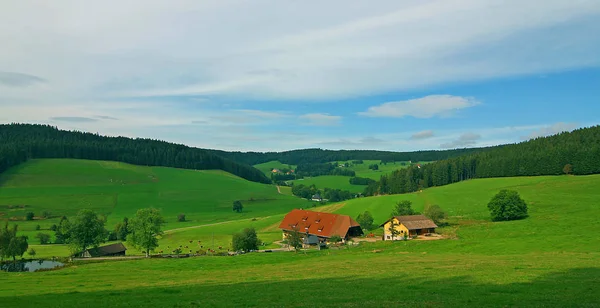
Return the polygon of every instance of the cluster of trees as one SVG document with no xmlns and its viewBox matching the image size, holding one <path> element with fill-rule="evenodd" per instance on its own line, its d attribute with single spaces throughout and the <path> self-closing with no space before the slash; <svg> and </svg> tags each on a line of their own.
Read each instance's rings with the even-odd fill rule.
<svg viewBox="0 0 600 308">
<path fill-rule="evenodd" d="M 347 190 L 335 189 L 329 188 L 325 188 L 323 191 L 322 197 L 327 200 L 331 202 L 338 202 L 351 199 L 355 197 L 355 194 Z"/>
<path fill-rule="evenodd" d="M 7 221 L 2 229 L 0 229 L 0 260 L 4 260 L 6 258 L 11 258 L 15 261 L 17 256 L 20 257 L 27 251 L 28 247 L 28 240 L 27 236 L 21 236 L 17 235 L 18 225 L 13 225 L 10 229 Z"/>
<path fill-rule="evenodd" d="M 368 178 L 357 177 L 353 177 L 349 179 L 349 183 L 355 185 L 368 185 L 376 182 L 375 180 Z"/>
<path fill-rule="evenodd" d="M 343 168 L 339 168 L 336 163 L 306 163 L 302 164 L 299 164 L 296 169 L 296 174 L 297 178 L 310 177 L 325 175 L 355 176 L 355 171 Z"/>
<path fill-rule="evenodd" d="M 292 192 L 295 196 L 306 199 L 311 199 L 313 195 L 319 194 L 323 199 L 326 199 L 331 202 L 337 202 L 346 200 L 354 198 L 355 194 L 349 191 L 345 190 L 338 189 L 326 188 L 322 191 L 317 188 L 314 184 L 309 186 L 301 184 L 292 186 Z"/>
<path fill-rule="evenodd" d="M 234 234 L 232 237 L 232 247 L 234 251 L 241 251 L 248 252 L 254 250 L 258 250 L 258 247 L 263 243 L 258 237 L 255 228 L 245 228 L 242 232 Z"/>
<path fill-rule="evenodd" d="M 226 171 L 251 181 L 266 183 L 271 183 L 270 179 L 261 172 L 251 166 L 216 155 L 217 151 L 200 149 L 151 139 L 135 139 L 123 137 L 108 137 L 90 133 L 60 130 L 54 127 L 42 125 L 18 124 L 0 125 L 0 174 L 9 168 L 33 158 L 69 158 L 116 161 L 140 165 L 164 166 L 191 169 L 218 169 Z"/>
<path fill-rule="evenodd" d="M 293 185 L 292 188 L 292 192 L 295 196 L 306 199 L 311 199 L 313 195 L 322 193 L 321 192 L 314 184 L 309 186 L 303 185 L 304 184 L 301 184 L 297 185 Z"/>
<path fill-rule="evenodd" d="M 381 177 L 379 182 L 369 185 L 365 191 L 365 195 L 386 194 L 398 194 L 412 192 L 428 187 L 441 186 L 469 179 L 497 177 L 520 176 L 557 175 L 564 173 L 578 175 L 595 174 L 600 173 L 600 126 L 595 126 L 547 137 L 543 137 L 520 143 L 491 148 L 485 151 L 439 161 L 419 166 L 414 165 L 404 169 L 396 170 L 392 174 Z"/>
<path fill-rule="evenodd" d="M 346 161 L 379 160 L 387 162 L 402 161 L 437 161 L 472 153 L 486 151 L 495 147 L 489 148 L 480 148 L 460 149 L 436 151 L 395 152 L 368 150 L 336 150 L 308 149 L 296 150 L 281 152 L 236 152 L 214 151 L 215 154 L 236 161 L 245 163 L 251 165 L 277 160 L 285 164 L 296 165 L 310 163 L 324 163 L 336 161 Z"/>
<path fill-rule="evenodd" d="M 379 169 L 379 165 L 377 164 L 372 164 L 367 167 L 372 170 L 377 170 Z"/>
</svg>

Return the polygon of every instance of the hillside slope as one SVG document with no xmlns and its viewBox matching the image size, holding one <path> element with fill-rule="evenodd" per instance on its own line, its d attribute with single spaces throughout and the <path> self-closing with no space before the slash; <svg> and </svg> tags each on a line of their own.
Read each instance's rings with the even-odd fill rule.
<svg viewBox="0 0 600 308">
<path fill-rule="evenodd" d="M 142 167 L 118 162 L 62 159 L 39 159 L 26 162 L 0 175 L 0 219 L 14 219 L 19 223 L 21 230 L 32 230 L 38 223 L 43 229 L 59 221 L 60 216 L 72 216 L 81 208 L 92 209 L 108 217 L 108 229 L 125 217 L 132 217 L 138 208 L 155 207 L 161 209 L 167 221 L 166 229 L 177 228 L 192 225 L 261 216 L 283 212 L 292 208 L 304 206 L 305 201 L 294 197 L 279 194 L 275 186 L 251 182 L 219 170 L 206 170 L 200 171 L 159 167 Z M 39 217 L 45 211 L 50 211 L 52 218 L 27 222 L 22 220 L 26 212 L 32 211 Z M 243 213 L 233 213 L 232 202 L 240 199 L 245 207 Z M 186 215 L 186 222 L 175 222 L 179 212 Z"/>
<path fill-rule="evenodd" d="M 220 169 L 248 180 L 263 183 L 272 182 L 263 173 L 249 165 L 232 161 L 217 155 L 214 151 L 189 147 L 184 145 L 149 139 L 101 136 L 97 134 L 62 130 L 46 125 L 16 124 L 0 125 L 0 173 L 29 159 L 42 158 L 68 158 L 119 161 L 138 165 L 171 167 L 202 170 Z"/>
</svg>

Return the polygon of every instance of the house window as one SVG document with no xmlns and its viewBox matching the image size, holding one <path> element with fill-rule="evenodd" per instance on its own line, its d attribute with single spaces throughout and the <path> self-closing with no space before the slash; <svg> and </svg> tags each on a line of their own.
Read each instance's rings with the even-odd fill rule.
<svg viewBox="0 0 600 308">
<path fill-rule="evenodd" d="M 391 238 L 390 235 L 387 235 L 387 239 L 390 239 Z"/>
</svg>

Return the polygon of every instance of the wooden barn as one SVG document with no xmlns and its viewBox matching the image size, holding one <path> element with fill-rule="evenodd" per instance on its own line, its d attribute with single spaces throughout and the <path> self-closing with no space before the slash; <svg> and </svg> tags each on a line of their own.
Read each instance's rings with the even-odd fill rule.
<svg viewBox="0 0 600 308">
<path fill-rule="evenodd" d="M 91 248 L 81 253 L 80 257 L 86 258 L 97 257 L 123 256 L 125 256 L 126 248 L 122 243 L 116 243 L 109 245 L 95 248 Z"/>
<path fill-rule="evenodd" d="M 351 237 L 363 235 L 363 230 L 357 222 L 349 216 L 343 215 L 303 210 L 296 209 L 287 214 L 284 218 L 279 227 L 283 232 L 284 241 L 290 232 L 298 231 L 303 237 L 303 241 L 305 245 L 316 245 L 326 243 L 332 236 L 337 235 L 341 237 L 343 241 Z"/>
<path fill-rule="evenodd" d="M 384 228 L 383 240 L 396 240 L 413 237 L 419 235 L 423 235 L 431 233 L 435 233 L 435 230 L 438 226 L 430 219 L 423 215 L 408 215 L 404 216 L 394 216 L 381 225 L 379 226 Z M 394 237 L 390 229 L 393 222 L 395 228 L 398 232 Z"/>
</svg>

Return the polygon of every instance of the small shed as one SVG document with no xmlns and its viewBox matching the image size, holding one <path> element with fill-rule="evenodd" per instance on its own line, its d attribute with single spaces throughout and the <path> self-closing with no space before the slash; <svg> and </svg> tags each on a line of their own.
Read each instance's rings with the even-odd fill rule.
<svg viewBox="0 0 600 308">
<path fill-rule="evenodd" d="M 100 247 L 87 249 L 79 256 L 85 258 L 98 257 L 122 256 L 125 256 L 126 248 L 123 244 L 119 242 L 120 243 L 116 243 Z"/>
</svg>

